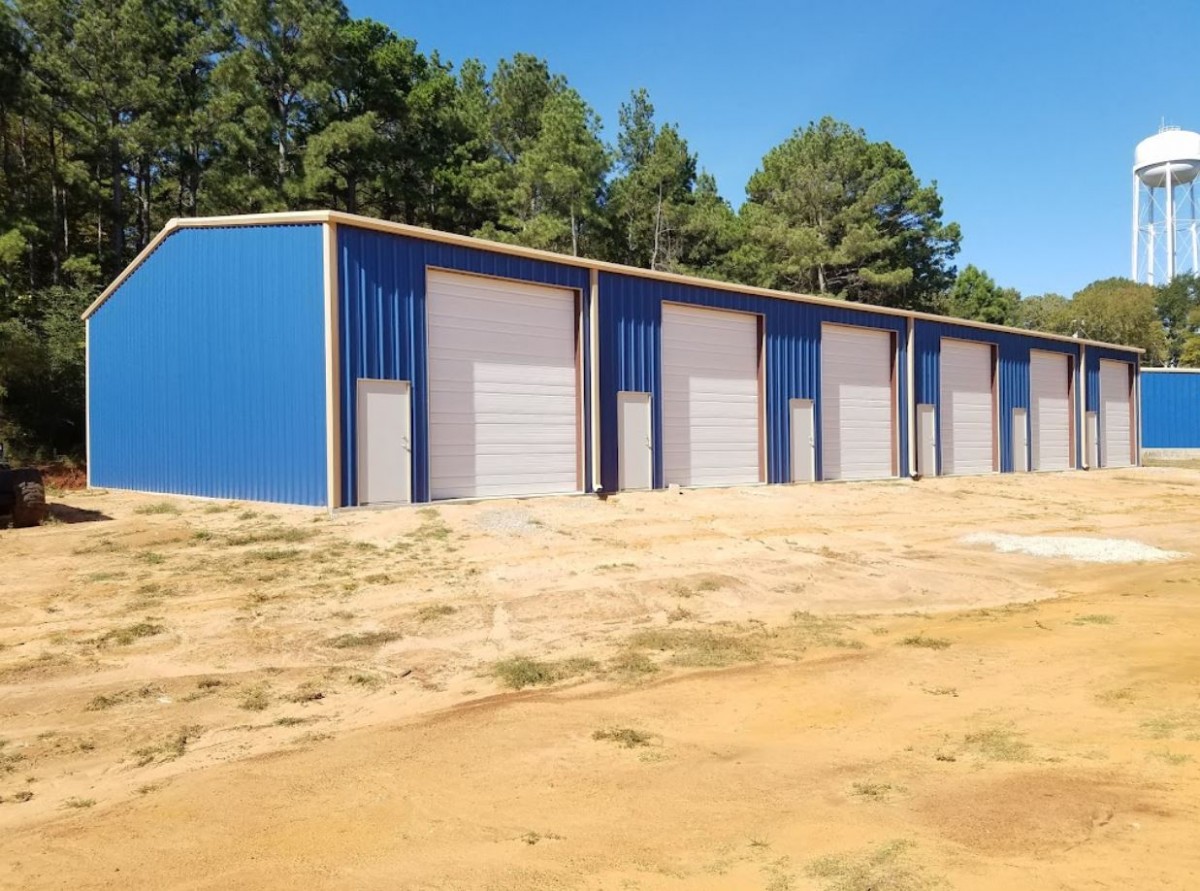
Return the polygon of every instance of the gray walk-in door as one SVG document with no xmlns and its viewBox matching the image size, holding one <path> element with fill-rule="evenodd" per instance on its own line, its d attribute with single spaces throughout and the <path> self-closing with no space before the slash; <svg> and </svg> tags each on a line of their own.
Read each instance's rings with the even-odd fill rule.
<svg viewBox="0 0 1200 891">
<path fill-rule="evenodd" d="M 359 379 L 357 389 L 358 447 L 357 466 L 358 474 L 357 499 L 359 504 L 392 503 L 409 503 L 411 499 L 410 383 L 405 381 Z"/>
</svg>

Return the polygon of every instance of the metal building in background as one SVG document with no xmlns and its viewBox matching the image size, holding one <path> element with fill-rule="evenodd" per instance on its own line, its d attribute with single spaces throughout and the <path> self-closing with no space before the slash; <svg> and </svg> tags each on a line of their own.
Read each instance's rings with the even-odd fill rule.
<svg viewBox="0 0 1200 891">
<path fill-rule="evenodd" d="M 89 479 L 93 486 L 330 506 L 694 486 L 717 486 L 1123 466 L 1138 462 L 1139 351 L 1129 348 L 620 266 L 332 212 L 309 212 L 173 221 L 88 310 Z"/>
<path fill-rule="evenodd" d="M 1157 134 L 1140 142 L 1136 148 L 1133 172 L 1133 207 L 1131 277 L 1134 281 L 1153 285 L 1168 283 L 1178 274 L 1186 273 L 1200 274 L 1200 217 L 1198 213 L 1196 189 L 1200 168 L 1200 133 L 1164 126 Z"/>
<path fill-rule="evenodd" d="M 1143 369 L 1141 380 L 1141 397 L 1143 409 L 1142 432 L 1144 454 L 1148 457 L 1179 458 L 1200 458 L 1200 369 Z"/>
</svg>

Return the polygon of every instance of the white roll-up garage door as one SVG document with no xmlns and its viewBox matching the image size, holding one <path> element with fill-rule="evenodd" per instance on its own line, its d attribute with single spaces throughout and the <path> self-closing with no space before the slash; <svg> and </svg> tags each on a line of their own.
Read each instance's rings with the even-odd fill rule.
<svg viewBox="0 0 1200 891">
<path fill-rule="evenodd" d="M 578 431 L 575 294 L 571 291 L 504 280 L 430 270 L 427 282 L 429 465 L 431 497 L 435 499 L 572 492 L 578 490 Z"/>
<path fill-rule="evenodd" d="M 822 479 L 875 479 L 895 476 L 894 457 L 895 452 L 894 401 L 892 386 L 893 348 L 891 332 L 826 324 L 821 327 L 821 389 Z"/>
<path fill-rule="evenodd" d="M 760 440 L 758 358 L 758 317 L 754 315 L 664 304 L 662 323 L 662 438 L 664 483 L 689 486 L 746 484 L 760 482 Z"/>
<path fill-rule="evenodd" d="M 940 377 L 941 472 L 946 475 L 991 473 L 995 470 L 995 414 L 992 382 L 993 366 L 993 352 L 990 344 L 945 338 L 941 340 Z"/>
<path fill-rule="evenodd" d="M 1030 352 L 1030 379 L 1031 397 L 1030 414 L 1032 470 L 1068 470 L 1072 465 L 1070 449 L 1071 411 L 1068 357 L 1064 354 L 1036 351 Z"/>
<path fill-rule="evenodd" d="M 1102 467 L 1123 467 L 1132 465 L 1132 428 L 1130 367 L 1128 363 L 1106 360 L 1100 360 L 1100 371 L 1101 422 L 1103 429 L 1103 442 Z"/>
</svg>

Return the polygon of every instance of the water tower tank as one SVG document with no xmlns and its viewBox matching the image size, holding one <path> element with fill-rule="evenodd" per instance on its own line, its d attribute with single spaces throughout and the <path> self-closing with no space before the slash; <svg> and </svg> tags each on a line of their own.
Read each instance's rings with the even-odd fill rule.
<svg viewBox="0 0 1200 891">
<path fill-rule="evenodd" d="M 1133 185 L 1132 279 L 1154 285 L 1168 282 L 1183 271 L 1200 275 L 1200 217 L 1197 213 L 1196 187 L 1200 179 L 1200 133 L 1164 126 L 1158 133 L 1138 143 L 1134 152 Z"/>
<path fill-rule="evenodd" d="M 1165 188 L 1168 171 L 1174 184 L 1191 183 L 1200 173 L 1200 133 L 1178 129 L 1170 130 L 1165 129 L 1157 134 L 1141 141 L 1135 149 L 1135 173 L 1146 186 L 1153 188 Z"/>
</svg>

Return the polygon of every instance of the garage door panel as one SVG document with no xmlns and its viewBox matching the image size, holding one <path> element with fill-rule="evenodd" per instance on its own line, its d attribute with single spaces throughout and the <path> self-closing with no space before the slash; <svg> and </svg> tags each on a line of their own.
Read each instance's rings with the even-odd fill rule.
<svg viewBox="0 0 1200 891">
<path fill-rule="evenodd" d="M 1069 470 L 1072 465 L 1070 451 L 1071 405 L 1068 356 L 1061 354 L 1030 351 L 1030 418 L 1032 470 Z"/>
<path fill-rule="evenodd" d="M 993 354 L 991 345 L 946 338 L 941 341 L 940 374 L 940 424 L 942 473 L 948 475 L 989 473 L 995 471 L 995 417 L 992 384 Z"/>
<path fill-rule="evenodd" d="M 427 292 L 430 485 L 432 498 L 541 494 L 578 490 L 578 392 L 575 346 L 576 306 L 573 292 L 515 282 L 430 271 Z"/>
<path fill-rule="evenodd" d="M 891 333 L 882 330 L 823 325 L 821 337 L 821 433 L 822 479 L 876 479 L 894 477 L 894 397 L 892 387 L 893 346 Z"/>
<path fill-rule="evenodd" d="M 1101 423 L 1103 428 L 1103 447 L 1102 464 L 1106 467 L 1123 467 L 1132 466 L 1132 415 L 1130 397 L 1130 365 L 1120 361 L 1100 360 L 1100 373 Z"/>
<path fill-rule="evenodd" d="M 754 315 L 664 304 L 662 330 L 662 446 L 665 483 L 685 485 L 732 485 L 759 482 L 759 447 L 758 319 Z"/>
</svg>

